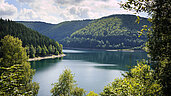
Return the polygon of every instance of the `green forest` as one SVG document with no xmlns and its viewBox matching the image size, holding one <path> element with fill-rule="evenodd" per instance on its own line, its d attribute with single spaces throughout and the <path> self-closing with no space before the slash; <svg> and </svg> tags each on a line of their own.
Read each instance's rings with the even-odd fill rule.
<svg viewBox="0 0 171 96">
<path fill-rule="evenodd" d="M 53 54 L 58 55 L 58 54 L 62 54 L 62 45 L 58 43 L 58 42 L 47 37 L 43 35 L 42 35 L 36 31 L 32 30 L 33 29 L 28 28 L 22 24 L 18 23 L 15 22 L 10 20 L 6 20 L 0 19 L 0 39 L 4 38 L 4 36 L 9 35 L 16 37 L 17 37 L 22 40 L 23 44 L 22 42 L 23 47 L 26 47 L 27 54 L 28 54 L 30 58 L 32 58 L 40 56 L 45 56 Z M 1 56 L 4 54 L 0 54 Z M 1 43 L 0 45 L 1 47 Z"/>
<path fill-rule="evenodd" d="M 146 18 L 141 18 L 140 22 L 138 25 L 136 22 L 137 17 L 134 15 L 110 15 L 112 16 L 105 17 L 95 20 L 90 24 L 83 28 L 73 33 L 68 37 L 63 40 L 62 41 L 62 45 L 63 43 L 64 47 L 83 48 L 87 48 L 106 49 L 142 49 L 140 48 L 144 47 L 144 43 L 146 42 L 147 38 L 147 36 L 145 35 L 138 37 L 139 35 L 137 31 L 140 30 L 141 30 L 142 26 L 146 24 L 148 26 L 150 26 L 150 22 L 148 22 Z"/>
<path fill-rule="evenodd" d="M 145 46 L 145 42 L 147 41 L 147 36 L 146 34 L 140 37 L 138 37 L 139 35 L 137 31 L 141 30 L 143 27 L 143 25 L 151 26 L 151 24 L 147 19 L 147 18 L 140 17 L 140 21 L 141 22 L 137 23 L 137 17 L 134 15 L 130 15 L 121 14 L 117 15 L 112 15 L 100 18 L 101 19 L 88 20 L 68 21 L 63 22 L 58 24 L 52 24 L 41 22 L 18 21 L 16 22 L 21 23 L 30 28 L 37 31 L 42 34 L 50 38 L 58 41 L 62 44 L 65 49 L 65 47 L 74 48 L 86 48 L 105 49 L 140 49 Z"/>
<path fill-rule="evenodd" d="M 68 21 L 62 22 L 58 24 L 52 24 L 41 22 L 22 21 L 18 21 L 16 22 L 21 23 L 30 28 L 37 31 L 42 34 L 50 38 L 60 42 L 60 41 L 68 36 L 69 36 L 74 32 L 86 26 L 90 23 L 91 23 L 92 20 L 76 20 L 74 21 Z"/>
</svg>

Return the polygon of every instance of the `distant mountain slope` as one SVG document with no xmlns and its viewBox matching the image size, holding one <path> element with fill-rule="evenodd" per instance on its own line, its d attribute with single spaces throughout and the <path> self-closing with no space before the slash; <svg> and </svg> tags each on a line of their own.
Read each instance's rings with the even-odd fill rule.
<svg viewBox="0 0 171 96">
<path fill-rule="evenodd" d="M 21 23 L 30 28 L 37 31 L 42 34 L 48 36 L 48 37 L 57 41 L 59 41 L 63 39 L 68 36 L 69 36 L 74 32 L 86 26 L 90 23 L 91 23 L 92 20 L 78 20 L 76 21 L 68 21 L 57 24 L 51 24 L 42 22 L 38 22 L 24 21 L 18 21 L 16 22 Z"/>
<path fill-rule="evenodd" d="M 125 27 L 126 27 L 130 29 L 131 30 L 141 30 L 143 25 L 151 25 L 150 22 L 148 22 L 147 18 L 141 17 L 140 18 L 140 23 L 139 24 L 136 22 L 137 18 L 137 16 L 128 14 L 119 14 L 115 15 L 111 15 L 104 17 L 100 18 L 99 20 L 113 17 L 116 17 L 122 20 L 122 25 L 120 26 Z"/>
<path fill-rule="evenodd" d="M 60 55 L 62 52 L 62 45 L 58 43 L 58 42 L 47 37 L 41 34 L 36 31 L 32 30 L 33 29 L 28 28 L 22 24 L 14 22 L 14 21 L 0 19 L 0 39 L 4 38 L 4 36 L 9 35 L 14 36 L 12 37 L 17 37 L 22 40 L 23 46 L 24 47 L 30 47 L 30 49 L 28 49 L 28 50 L 29 54 L 31 55 L 36 53 L 36 51 L 40 50 L 39 51 L 44 49 L 46 51 L 46 55 L 45 52 L 41 54 L 41 52 L 38 52 L 40 53 L 36 55 L 39 56 L 43 56 L 51 54 L 54 54 L 56 52 L 57 55 L 58 51 Z M 31 51 L 33 48 L 33 52 L 31 54 L 29 51 Z M 0 45 L 1 47 L 1 42 Z M 40 49 L 36 49 L 37 48 L 38 48 Z"/>
<path fill-rule="evenodd" d="M 145 37 L 147 36 L 142 36 L 138 38 L 138 31 L 143 27 L 141 26 L 146 25 L 150 26 L 150 24 L 147 20 L 146 18 L 140 18 L 140 24 L 138 24 L 135 22 L 137 18 L 135 15 L 112 15 L 110 16 L 109 16 L 94 20 L 94 21 L 85 27 L 81 29 L 78 30 L 70 35 L 70 36 L 63 40 L 62 45 L 63 43 L 64 47 L 84 48 L 94 48 L 113 49 L 137 49 L 142 47 L 147 38 Z"/>
<path fill-rule="evenodd" d="M 22 21 L 18 22 L 21 23 L 28 27 L 37 31 L 42 34 L 47 36 L 52 39 L 59 41 L 64 45 L 64 47 L 84 48 L 104 48 L 111 49 L 132 48 L 137 49 L 142 47 L 144 43 L 147 39 L 146 36 L 142 36 L 138 39 L 138 33 L 137 31 L 141 30 L 142 26 L 145 25 L 151 26 L 150 25 L 146 18 L 144 18 L 140 17 L 140 23 L 138 24 L 135 22 L 137 18 L 135 15 L 127 15 L 121 14 L 119 15 L 112 15 L 93 20 L 88 20 L 68 21 L 57 24 L 52 24 L 41 22 L 36 22 Z"/>
<path fill-rule="evenodd" d="M 46 30 L 47 30 L 53 26 L 55 25 L 53 24 L 48 23 L 37 21 L 16 21 L 17 23 L 21 23 L 25 25 L 27 27 L 32 29 L 41 33 L 45 31 Z"/>
</svg>

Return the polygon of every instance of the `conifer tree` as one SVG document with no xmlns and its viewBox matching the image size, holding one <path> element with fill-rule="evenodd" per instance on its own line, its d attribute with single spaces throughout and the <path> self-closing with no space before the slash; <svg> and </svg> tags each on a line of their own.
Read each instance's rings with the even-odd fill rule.
<svg viewBox="0 0 171 96">
<path fill-rule="evenodd" d="M 36 47 L 36 52 L 37 56 L 41 56 L 42 48 L 38 45 L 37 49 Z"/>
<path fill-rule="evenodd" d="M 52 45 L 49 45 L 48 48 L 49 54 L 52 54 L 53 52 Z"/>
<path fill-rule="evenodd" d="M 35 57 L 36 51 L 36 50 L 33 46 L 32 44 L 30 47 L 30 57 L 33 58 Z"/>
</svg>

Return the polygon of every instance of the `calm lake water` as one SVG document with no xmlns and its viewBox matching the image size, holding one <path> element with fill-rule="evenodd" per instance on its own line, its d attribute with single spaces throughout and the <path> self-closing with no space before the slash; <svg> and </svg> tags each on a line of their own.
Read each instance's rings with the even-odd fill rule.
<svg viewBox="0 0 171 96">
<path fill-rule="evenodd" d="M 122 78 L 122 75 L 121 75 L 124 71 L 128 71 L 128 67 L 136 65 L 136 62 L 142 59 L 146 59 L 147 57 L 145 52 L 139 51 L 135 52 L 121 51 L 103 51 L 99 50 L 95 51 L 87 50 L 63 50 L 64 54 L 66 54 L 66 56 L 62 58 L 51 59 L 31 62 L 31 64 L 32 68 L 36 69 L 36 72 L 33 78 L 33 81 L 38 82 L 40 83 L 40 87 L 38 96 L 51 96 L 50 91 L 53 86 L 50 84 L 57 82 L 59 76 L 65 68 L 67 68 L 71 69 L 72 73 L 74 73 L 75 78 L 74 78 L 77 82 L 78 86 L 85 89 L 87 92 L 92 91 L 98 93 L 102 92 L 103 88 L 109 83 L 113 81 L 114 81 L 115 78 Z"/>
</svg>

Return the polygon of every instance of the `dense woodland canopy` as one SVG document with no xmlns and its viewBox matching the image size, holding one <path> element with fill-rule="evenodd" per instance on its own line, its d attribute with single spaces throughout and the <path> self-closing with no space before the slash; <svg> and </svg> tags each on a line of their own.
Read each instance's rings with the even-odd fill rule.
<svg viewBox="0 0 171 96">
<path fill-rule="evenodd" d="M 74 32 L 86 26 L 90 23 L 91 23 L 92 20 L 77 20 L 75 21 L 68 21 L 62 22 L 58 24 L 52 24 L 41 22 L 22 21 L 18 21 L 16 22 L 21 23 L 30 28 L 37 31 L 42 34 L 50 38 L 60 42 L 60 40 L 61 40 L 67 37 L 68 36 L 69 36 Z"/>
<path fill-rule="evenodd" d="M 33 30 L 24 26 L 23 24 L 17 23 L 13 21 L 9 20 L 6 20 L 0 19 L 0 38 L 1 40 L 4 36 L 9 35 L 16 37 L 17 37 L 22 40 L 23 44 L 23 47 L 26 47 L 28 55 L 30 55 L 30 57 L 40 56 L 44 56 L 52 54 L 57 54 L 55 55 L 62 54 L 62 45 L 58 43 L 58 42 L 51 39 L 43 35 L 42 35 L 36 31 Z"/>
<path fill-rule="evenodd" d="M 105 17 L 95 20 L 91 23 L 85 27 L 71 34 L 71 36 L 63 40 L 62 44 L 66 47 L 85 48 L 94 48 L 113 49 L 139 49 L 143 47 L 147 39 L 147 36 L 145 35 L 138 37 L 139 33 L 136 31 L 141 30 L 142 26 L 146 24 L 146 25 L 150 26 L 150 24 L 147 20 L 146 18 L 140 18 L 140 22 L 138 25 L 136 22 L 137 17 L 134 15 L 110 15 L 112 16 Z"/>
<path fill-rule="evenodd" d="M 119 15 L 112 15 L 98 19 L 92 20 L 86 20 L 72 21 L 68 21 L 57 24 L 50 24 L 42 22 L 20 21 L 17 22 L 21 23 L 30 28 L 37 31 L 42 34 L 47 36 L 52 39 L 57 40 L 64 45 L 64 47 L 84 48 L 88 48 L 115 49 L 123 49 L 127 48 L 139 49 L 143 46 L 147 39 L 147 37 L 142 35 L 139 39 L 137 31 L 141 30 L 143 25 L 148 25 L 148 26 L 152 25 L 147 21 L 147 18 L 144 18 L 140 17 L 140 22 L 138 25 L 136 22 L 137 17 L 134 15 L 127 15 L 121 14 Z"/>
</svg>

